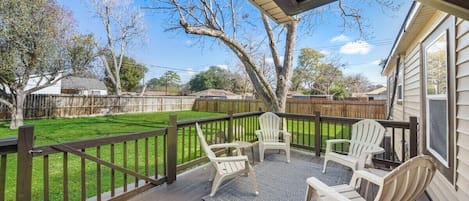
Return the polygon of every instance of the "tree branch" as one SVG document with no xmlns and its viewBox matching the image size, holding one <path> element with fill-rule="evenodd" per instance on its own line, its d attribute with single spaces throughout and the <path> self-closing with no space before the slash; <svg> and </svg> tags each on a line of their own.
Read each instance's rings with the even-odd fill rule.
<svg viewBox="0 0 469 201">
<path fill-rule="evenodd" d="M 260 11 L 261 13 L 263 23 L 269 39 L 269 47 L 271 51 L 272 57 L 274 63 L 275 69 L 278 75 L 281 71 L 281 67 L 279 58 L 278 51 L 272 28 L 268 20 L 267 16 Z"/>
<path fill-rule="evenodd" d="M 9 108 L 12 109 L 13 108 L 13 104 L 12 104 L 7 100 L 3 98 L 0 98 L 0 103 L 4 104 L 5 105 Z"/>
</svg>

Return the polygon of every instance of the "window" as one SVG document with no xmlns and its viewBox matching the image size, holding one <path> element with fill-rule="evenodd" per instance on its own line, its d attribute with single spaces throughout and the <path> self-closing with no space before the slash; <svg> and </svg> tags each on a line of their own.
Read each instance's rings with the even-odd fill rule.
<svg viewBox="0 0 469 201">
<path fill-rule="evenodd" d="M 425 153 L 433 156 L 438 165 L 438 169 L 450 182 L 454 181 L 454 144 L 455 99 L 455 78 L 454 55 L 455 57 L 454 34 L 455 20 L 452 16 L 445 19 L 422 43 L 423 72 L 424 78 L 422 81 L 422 95 L 424 98 L 424 131 L 425 145 L 424 147 Z"/>
<path fill-rule="evenodd" d="M 98 90 L 92 90 L 91 93 L 91 95 L 101 95 L 101 92 Z"/>
<path fill-rule="evenodd" d="M 398 85 L 397 88 L 397 102 L 398 104 L 402 104 L 403 94 L 403 88 L 402 83 Z"/>
<path fill-rule="evenodd" d="M 447 51 L 447 33 L 444 32 L 428 45 L 425 48 L 424 55 L 425 59 L 424 63 L 426 72 L 426 78 L 425 82 L 426 88 L 426 92 L 427 136 L 427 149 L 441 162 L 447 166 L 448 166 L 448 123 L 447 96 L 448 98 L 447 89 L 447 70 L 448 66 Z"/>
</svg>

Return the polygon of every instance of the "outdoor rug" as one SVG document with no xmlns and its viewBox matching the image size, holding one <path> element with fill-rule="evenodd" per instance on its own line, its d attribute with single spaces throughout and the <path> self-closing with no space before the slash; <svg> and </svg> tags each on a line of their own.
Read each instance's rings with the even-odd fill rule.
<svg viewBox="0 0 469 201">
<path fill-rule="evenodd" d="M 330 163 L 329 162 L 326 174 L 322 174 L 322 163 L 314 163 L 310 160 L 303 159 L 299 159 L 295 157 L 291 157 L 291 163 L 286 163 L 285 154 L 271 154 L 266 157 L 264 162 L 256 163 L 255 168 L 259 192 L 258 197 L 254 193 L 254 189 L 250 177 L 240 176 L 228 181 L 221 186 L 213 197 L 206 195 L 201 199 L 205 201 L 300 201 L 304 200 L 306 189 L 306 178 L 314 176 L 329 185 L 345 184 L 349 182 L 351 177 L 352 171 L 344 167 Z"/>
</svg>

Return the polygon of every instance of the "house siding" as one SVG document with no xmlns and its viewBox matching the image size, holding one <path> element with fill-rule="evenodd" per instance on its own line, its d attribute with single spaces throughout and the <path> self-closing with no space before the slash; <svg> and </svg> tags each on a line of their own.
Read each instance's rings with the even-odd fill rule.
<svg viewBox="0 0 469 201">
<path fill-rule="evenodd" d="M 469 22 L 464 20 L 458 19 L 456 22 L 456 84 L 456 135 L 457 135 L 456 142 L 456 168 L 457 166 L 456 175 L 456 195 L 459 200 L 469 200 L 469 122 Z"/>
<path fill-rule="evenodd" d="M 455 121 L 454 172 L 454 183 L 450 183 L 441 172 L 437 171 L 430 185 L 428 186 L 427 191 L 432 200 L 469 200 L 469 97 L 469 22 L 461 19 L 456 19 L 455 30 L 455 79 L 454 81 L 456 86 L 455 93 L 455 110 L 456 114 Z M 420 132 L 425 124 L 421 118 L 424 111 L 422 100 L 422 87 L 423 71 L 421 49 L 421 44 L 424 40 L 448 15 L 442 12 L 436 12 L 432 17 L 428 16 L 425 26 L 418 33 L 413 41 L 408 41 L 406 51 L 400 54 L 404 61 L 404 65 L 401 66 L 403 70 L 403 101 L 402 105 L 398 105 L 396 100 L 394 103 L 393 114 L 393 120 L 407 120 L 411 116 L 416 116 L 420 122 L 419 135 L 419 153 L 423 153 L 422 148 L 425 145 Z M 393 76 L 395 69 L 391 69 L 385 73 L 388 77 Z"/>
</svg>

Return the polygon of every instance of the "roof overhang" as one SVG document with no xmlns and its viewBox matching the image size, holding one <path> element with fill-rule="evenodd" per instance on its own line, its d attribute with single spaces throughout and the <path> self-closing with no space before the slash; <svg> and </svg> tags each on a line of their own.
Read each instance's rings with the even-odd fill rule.
<svg viewBox="0 0 469 201">
<path fill-rule="evenodd" d="M 458 17 L 460 17 L 466 20 L 469 20 L 469 1 L 467 0 L 417 0 L 422 3 L 431 6 L 440 10 Z"/>
<path fill-rule="evenodd" d="M 432 16 L 436 11 L 436 9 L 430 6 L 424 5 L 418 2 L 414 2 L 411 7 L 400 30 L 392 48 L 389 54 L 381 74 L 385 75 L 389 70 L 393 69 L 396 65 L 397 58 L 400 55 L 405 54 L 406 50 L 412 41 L 416 38 L 418 34 L 424 27 L 428 21 L 428 16 Z"/>
<path fill-rule="evenodd" d="M 278 24 L 285 23 L 296 20 L 293 16 L 305 11 L 319 7 L 338 0 L 249 0 L 251 3 L 261 10 L 265 14 L 267 15 Z"/>
<path fill-rule="evenodd" d="M 338 0 L 274 0 L 277 5 L 288 15 L 292 16 L 306 11 L 312 9 L 331 3 Z"/>
</svg>

